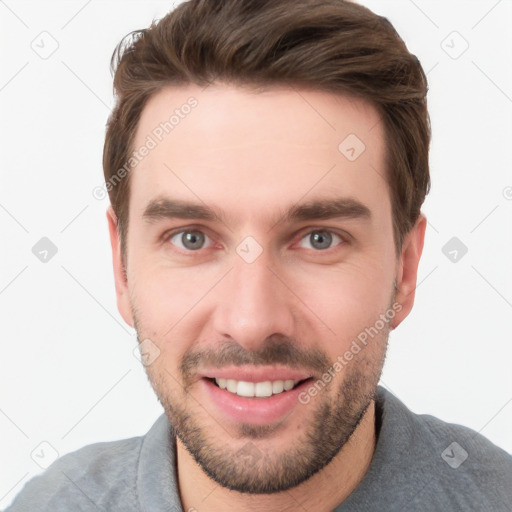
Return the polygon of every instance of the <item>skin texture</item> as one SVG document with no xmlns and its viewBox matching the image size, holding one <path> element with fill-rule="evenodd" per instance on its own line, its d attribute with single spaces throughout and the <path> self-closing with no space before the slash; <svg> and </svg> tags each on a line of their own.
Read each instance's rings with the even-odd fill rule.
<svg viewBox="0 0 512 512">
<path fill-rule="evenodd" d="M 385 178 L 383 128 L 376 110 L 364 101 L 313 90 L 277 88 L 257 92 L 225 84 L 215 84 L 203 89 L 196 86 L 168 87 L 149 99 L 139 123 L 134 146 L 139 148 L 156 127 L 192 96 L 199 102 L 132 171 L 126 271 L 124 275 L 115 214 L 110 207 L 107 212 L 112 248 L 118 308 L 127 323 L 136 328 L 139 341 L 148 340 L 156 357 L 146 368 L 148 377 L 178 435 L 177 460 L 179 487 L 184 510 L 297 510 L 298 505 L 320 511 L 330 511 L 354 490 L 368 469 L 375 448 L 374 395 L 383 366 L 389 333 L 411 312 L 426 223 L 423 214 L 406 237 L 399 258 L 394 249 L 390 198 Z M 289 413 L 269 425 L 235 422 L 209 399 L 201 371 L 224 366 L 300 368 L 316 379 L 350 348 L 354 339 L 392 308 L 394 315 L 307 404 L 297 403 Z M 337 218 L 286 223 L 282 214 L 293 204 L 336 197 L 354 198 L 370 210 L 371 218 Z M 224 214 L 223 222 L 187 219 L 143 220 L 143 211 L 150 200 L 163 196 L 207 205 Z M 365 145 L 364 151 L 351 162 L 337 147 L 350 134 L 355 134 Z M 236 249 L 249 236 L 253 237 L 263 252 L 249 264 Z M 197 251 L 184 244 L 181 231 L 201 232 Z M 325 250 L 314 238 L 312 232 L 332 240 Z"/>
</svg>

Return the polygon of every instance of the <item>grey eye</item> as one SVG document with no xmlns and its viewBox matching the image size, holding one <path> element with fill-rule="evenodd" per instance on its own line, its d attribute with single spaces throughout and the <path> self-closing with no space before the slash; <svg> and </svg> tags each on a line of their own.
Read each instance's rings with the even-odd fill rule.
<svg viewBox="0 0 512 512">
<path fill-rule="evenodd" d="M 319 250 L 324 250 L 330 248 L 333 241 L 333 237 L 337 238 L 342 242 L 342 238 L 338 235 L 329 231 L 325 230 L 317 230 L 309 232 L 301 241 L 301 246 L 304 247 L 304 245 L 302 245 L 302 241 L 309 240 L 311 247 L 305 247 L 307 248 L 311 248 Z"/>
<path fill-rule="evenodd" d="M 180 232 L 173 235 L 169 240 L 175 245 L 185 250 L 196 251 L 194 250 L 202 249 L 206 239 L 208 238 L 205 234 L 200 231 L 194 230 L 185 230 Z"/>
</svg>

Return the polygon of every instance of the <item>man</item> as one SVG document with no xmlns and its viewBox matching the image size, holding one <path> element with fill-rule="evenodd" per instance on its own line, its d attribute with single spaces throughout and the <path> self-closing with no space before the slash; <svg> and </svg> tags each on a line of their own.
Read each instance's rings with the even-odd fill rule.
<svg viewBox="0 0 512 512">
<path fill-rule="evenodd" d="M 145 437 L 89 446 L 56 461 L 47 472 L 28 483 L 9 510 L 24 510 L 349 511 L 512 510 L 512 457 L 472 430 L 411 413 L 395 396 L 378 386 L 390 331 L 399 325 L 412 309 L 427 220 L 420 210 L 430 186 L 428 160 L 430 130 L 425 98 L 428 85 L 421 67 L 387 20 L 351 2 L 294 0 L 199 0 L 183 3 L 169 15 L 118 46 L 115 79 L 117 103 L 108 124 L 104 153 L 105 180 L 112 206 L 107 210 L 119 311 L 128 324 L 135 327 L 148 377 L 165 411 Z"/>
</svg>

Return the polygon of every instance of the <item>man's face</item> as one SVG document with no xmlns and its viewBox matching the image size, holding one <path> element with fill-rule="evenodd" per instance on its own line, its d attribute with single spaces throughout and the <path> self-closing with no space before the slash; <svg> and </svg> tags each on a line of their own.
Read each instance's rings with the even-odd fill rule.
<svg viewBox="0 0 512 512">
<path fill-rule="evenodd" d="M 179 438 L 207 474 L 223 486 L 244 492 L 276 492 L 297 485 L 325 466 L 342 448 L 370 405 L 382 370 L 389 330 L 400 323 L 412 306 L 412 298 L 397 305 L 393 281 L 402 277 L 402 266 L 394 251 L 391 203 L 385 177 L 383 128 L 376 110 L 365 102 L 318 92 L 278 88 L 258 93 L 223 85 L 214 85 L 203 90 L 195 86 L 165 89 L 150 99 L 141 116 L 134 145 L 138 149 L 152 137 L 157 143 L 131 173 L 131 184 L 126 283 L 121 277 L 118 251 L 114 253 L 119 308 L 126 321 L 135 327 L 144 352 L 148 352 L 147 375 Z M 220 217 L 207 219 L 187 208 L 190 218 L 180 218 L 165 200 L 185 202 L 213 211 Z M 156 129 L 192 96 L 198 101 L 194 108 L 184 108 L 170 133 Z M 322 215 L 322 209 L 300 207 L 330 202 L 338 201 L 339 216 Z M 111 223 L 113 246 L 119 241 Z"/>
</svg>

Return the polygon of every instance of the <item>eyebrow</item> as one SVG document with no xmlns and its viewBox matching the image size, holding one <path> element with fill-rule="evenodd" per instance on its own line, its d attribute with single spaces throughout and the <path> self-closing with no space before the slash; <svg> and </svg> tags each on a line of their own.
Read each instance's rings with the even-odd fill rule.
<svg viewBox="0 0 512 512">
<path fill-rule="evenodd" d="M 289 223 L 314 220 L 321 220 L 337 218 L 371 220 L 372 216 L 370 209 L 354 198 L 339 198 L 319 199 L 293 205 L 278 217 L 273 226 L 279 222 Z M 165 197 L 159 197 L 149 201 L 141 217 L 150 224 L 163 219 L 192 219 L 225 223 L 225 215 L 204 204 L 197 203 Z"/>
</svg>

